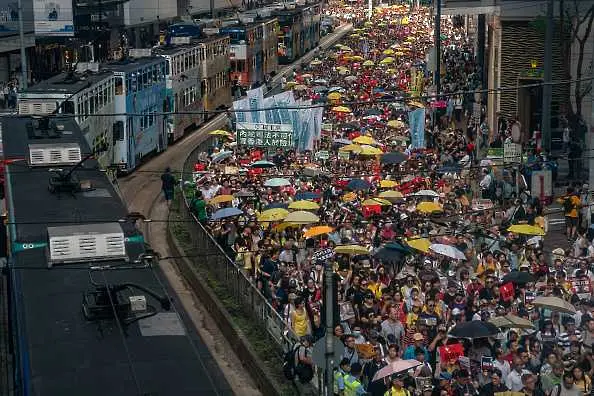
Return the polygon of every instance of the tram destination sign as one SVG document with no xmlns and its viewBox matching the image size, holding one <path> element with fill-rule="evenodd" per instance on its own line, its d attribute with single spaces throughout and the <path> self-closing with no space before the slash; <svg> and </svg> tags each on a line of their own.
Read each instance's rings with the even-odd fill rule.
<svg viewBox="0 0 594 396">
<path fill-rule="evenodd" d="M 273 124 L 251 123 L 242 123 L 237 125 L 237 144 L 245 146 L 260 147 L 291 148 L 294 146 L 293 139 L 293 130 L 292 125 L 284 124 Z"/>
</svg>

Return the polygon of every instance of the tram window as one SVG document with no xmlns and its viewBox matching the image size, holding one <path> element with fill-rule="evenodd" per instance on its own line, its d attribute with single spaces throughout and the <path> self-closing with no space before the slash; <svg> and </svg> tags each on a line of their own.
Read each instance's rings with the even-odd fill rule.
<svg viewBox="0 0 594 396">
<path fill-rule="evenodd" d="M 165 70 L 167 75 L 170 75 L 171 66 L 170 63 L 170 59 L 167 59 L 165 65 Z"/>
<path fill-rule="evenodd" d="M 123 83 L 123 79 L 121 78 L 117 78 L 115 81 L 115 95 L 122 95 L 124 92 L 123 87 L 124 89 Z"/>
</svg>

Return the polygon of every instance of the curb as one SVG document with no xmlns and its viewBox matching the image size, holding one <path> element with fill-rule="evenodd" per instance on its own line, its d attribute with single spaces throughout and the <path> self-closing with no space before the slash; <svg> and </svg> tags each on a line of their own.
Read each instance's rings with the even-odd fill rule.
<svg viewBox="0 0 594 396">
<path fill-rule="evenodd" d="M 266 396 L 277 396 L 283 394 L 277 382 L 268 376 L 268 372 L 263 362 L 257 355 L 240 329 L 235 326 L 230 315 L 214 293 L 201 276 L 192 267 L 190 260 L 186 257 L 183 249 L 179 244 L 169 226 L 167 228 L 167 241 L 175 256 L 179 257 L 174 260 L 182 276 L 188 283 L 196 295 L 212 317 L 223 335 L 238 356 L 242 364 L 250 374 L 257 385 L 262 394 Z"/>
</svg>

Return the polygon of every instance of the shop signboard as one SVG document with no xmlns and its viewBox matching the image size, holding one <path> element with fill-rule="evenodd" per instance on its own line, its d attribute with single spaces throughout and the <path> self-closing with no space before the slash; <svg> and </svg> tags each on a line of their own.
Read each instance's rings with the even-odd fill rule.
<svg viewBox="0 0 594 396">
<path fill-rule="evenodd" d="M 269 147 L 290 149 L 294 147 L 293 138 L 293 130 L 292 125 L 284 124 L 243 123 L 237 126 L 237 140 L 239 145 L 254 147 Z"/>
<path fill-rule="evenodd" d="M 36 35 L 45 36 L 74 36 L 74 29 L 72 0 L 33 0 L 34 20 L 35 31 Z"/>
</svg>

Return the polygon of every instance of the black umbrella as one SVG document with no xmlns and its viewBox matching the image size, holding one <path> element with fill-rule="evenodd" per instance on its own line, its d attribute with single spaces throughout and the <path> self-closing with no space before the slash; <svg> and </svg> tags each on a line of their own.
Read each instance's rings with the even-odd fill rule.
<svg viewBox="0 0 594 396">
<path fill-rule="evenodd" d="M 391 249 L 384 246 L 377 251 L 374 255 L 375 258 L 380 260 L 384 262 L 395 263 L 400 261 L 404 255 L 403 252 L 395 249 Z"/>
<path fill-rule="evenodd" d="M 508 282 L 525 284 L 526 283 L 534 282 L 536 280 L 534 276 L 528 272 L 518 271 L 512 271 L 503 277 L 503 283 L 508 283 Z"/>
<path fill-rule="evenodd" d="M 499 333 L 499 329 L 493 324 L 489 322 L 477 320 L 472 320 L 474 321 L 460 323 L 455 326 L 449 333 L 450 336 L 457 338 L 468 338 L 472 339 L 479 338 L 484 338 L 494 336 Z"/>
<path fill-rule="evenodd" d="M 407 155 L 401 152 L 395 151 L 397 152 L 392 152 L 383 154 L 380 159 L 380 162 L 386 164 L 398 164 L 403 162 L 407 160 Z"/>
</svg>

